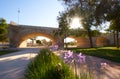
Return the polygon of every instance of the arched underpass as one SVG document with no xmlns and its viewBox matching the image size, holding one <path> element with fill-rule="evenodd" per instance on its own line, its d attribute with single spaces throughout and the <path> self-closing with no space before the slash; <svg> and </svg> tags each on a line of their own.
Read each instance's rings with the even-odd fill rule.
<svg viewBox="0 0 120 79">
<path fill-rule="evenodd" d="M 56 42 L 55 39 L 51 36 L 46 34 L 40 33 L 35 33 L 37 32 L 26 35 L 21 38 L 20 45 L 17 47 L 21 47 L 19 48 L 23 47 L 27 47 L 27 39 L 30 39 L 36 37 L 41 36 L 45 38 L 47 38 L 51 40 L 53 46 Z M 38 39 L 34 39 L 36 40 Z M 36 42 L 37 41 L 35 41 L 35 42 Z"/>
</svg>

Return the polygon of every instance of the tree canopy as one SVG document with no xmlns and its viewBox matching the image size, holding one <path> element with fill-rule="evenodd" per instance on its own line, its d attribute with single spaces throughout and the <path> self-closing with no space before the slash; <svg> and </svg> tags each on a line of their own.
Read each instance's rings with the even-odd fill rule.
<svg viewBox="0 0 120 79">
<path fill-rule="evenodd" d="M 7 40 L 7 29 L 8 25 L 5 19 L 1 18 L 0 21 L 0 41 L 3 42 Z"/>
<path fill-rule="evenodd" d="M 118 35 L 120 27 L 120 0 L 59 0 L 63 2 L 66 8 L 67 11 L 68 9 L 70 16 L 76 16 L 76 15 L 82 18 L 82 22 L 81 22 L 83 26 L 83 27 L 87 32 L 90 42 L 92 48 L 92 38 L 91 40 L 92 34 L 91 29 L 93 26 L 98 27 L 96 26 L 100 26 L 107 21 L 110 21 L 111 23 L 110 29 L 111 27 L 113 31 L 114 30 L 118 31 L 117 32 L 117 36 Z"/>
</svg>

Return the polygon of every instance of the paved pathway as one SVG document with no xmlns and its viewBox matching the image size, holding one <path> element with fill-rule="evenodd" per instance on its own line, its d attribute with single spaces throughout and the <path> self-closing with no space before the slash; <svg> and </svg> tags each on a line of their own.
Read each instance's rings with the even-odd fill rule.
<svg viewBox="0 0 120 79">
<path fill-rule="evenodd" d="M 20 49 L 21 51 L 5 55 L 1 56 L 0 57 L 0 79 L 20 79 L 23 75 L 23 73 L 25 69 L 26 68 L 28 63 L 29 63 L 30 59 L 34 57 L 37 53 L 34 52 L 37 52 L 41 49 L 37 48 L 27 48 L 25 49 Z"/>
<path fill-rule="evenodd" d="M 89 70 L 94 74 L 95 78 L 96 79 L 120 79 L 120 63 L 117 63 L 109 61 L 105 59 L 100 58 L 91 56 L 86 56 L 86 63 L 84 64 L 83 65 L 80 69 L 88 69 Z M 101 67 L 101 63 L 106 63 L 106 65 L 102 65 Z"/>
<path fill-rule="evenodd" d="M 19 79 L 23 76 L 24 72 L 25 69 L 30 61 L 30 59 L 37 55 L 38 54 L 34 52 L 37 52 L 41 49 L 35 48 L 28 48 L 26 49 L 21 49 L 21 51 L 5 55 L 1 56 L 0 57 L 0 79 Z M 100 77 L 99 78 L 100 79 L 120 79 L 120 63 L 116 63 L 103 59 L 95 57 L 90 56 L 86 56 L 86 63 L 82 64 L 78 65 L 80 64 L 77 65 L 78 71 L 78 72 L 86 69 L 87 70 L 88 70 L 92 71 L 95 75 L 95 77 Z M 101 70 L 101 66 L 100 63 L 104 63 L 105 61 L 107 64 L 106 68 L 102 68 Z M 96 79 L 98 79 L 96 78 L 94 78 Z"/>
<path fill-rule="evenodd" d="M 100 58 L 91 56 L 86 56 L 86 62 L 84 63 L 77 63 L 77 74 L 80 75 L 80 72 L 85 72 L 88 71 L 86 72 L 90 71 L 93 75 L 94 73 L 94 79 L 120 79 L 120 63 L 117 63 L 109 61 L 105 59 Z M 71 64 L 71 67 L 74 71 L 75 66 L 74 68 L 74 64 Z M 106 63 L 106 65 L 101 66 L 101 63 Z M 55 53 L 58 55 L 61 57 L 62 57 L 61 54 L 59 54 Z"/>
</svg>

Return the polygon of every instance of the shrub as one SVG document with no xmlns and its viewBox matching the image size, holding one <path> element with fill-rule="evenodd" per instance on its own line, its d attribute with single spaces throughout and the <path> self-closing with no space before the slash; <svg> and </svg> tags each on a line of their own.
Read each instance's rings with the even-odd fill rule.
<svg viewBox="0 0 120 79">
<path fill-rule="evenodd" d="M 60 59 L 59 58 L 59 57 L 53 54 L 50 50 L 46 49 L 42 49 L 35 59 L 32 61 L 31 62 L 28 66 L 27 70 L 26 71 L 25 78 L 28 79 L 75 79 L 75 77 L 73 73 L 70 69 L 68 65 L 64 64 L 62 60 Z"/>
</svg>

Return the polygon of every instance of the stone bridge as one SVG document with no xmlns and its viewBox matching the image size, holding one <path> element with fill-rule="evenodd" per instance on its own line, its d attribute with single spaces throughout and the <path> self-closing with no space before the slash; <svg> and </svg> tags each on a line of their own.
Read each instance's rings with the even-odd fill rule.
<svg viewBox="0 0 120 79">
<path fill-rule="evenodd" d="M 30 38 L 32 38 L 38 36 L 43 36 L 48 38 L 51 39 L 53 45 L 56 44 L 57 44 L 62 47 L 64 46 L 64 39 L 65 39 L 64 37 L 54 36 L 54 32 L 58 30 L 58 28 L 45 27 L 35 26 L 23 25 L 9 24 L 8 33 L 9 40 L 10 42 L 10 46 L 13 47 L 27 47 L 26 40 Z M 80 38 L 72 36 L 68 36 L 71 38 L 75 39 L 77 42 L 77 46 L 80 46 L 81 44 L 81 47 L 89 47 L 89 43 L 88 39 L 84 38 L 86 39 L 83 39 L 83 41 L 79 40 L 83 38 Z"/>
<path fill-rule="evenodd" d="M 10 46 L 13 47 L 27 47 L 26 40 L 30 38 L 32 38 L 38 36 L 43 36 L 48 38 L 51 39 L 53 45 L 56 44 L 57 44 L 62 47 L 64 46 L 64 37 L 62 38 L 63 37 L 54 36 L 54 31 L 57 31 L 58 29 L 59 28 L 44 27 L 37 26 L 21 25 L 9 24 L 8 33 L 9 40 L 10 42 Z M 98 39 L 98 37 L 93 37 L 93 43 L 94 47 L 97 46 L 113 45 L 113 40 L 108 40 L 110 39 L 114 39 L 110 37 L 114 37 L 110 35 L 111 36 L 105 36 L 103 40 L 103 36 L 101 41 L 101 38 Z M 77 42 L 77 47 L 83 47 L 81 48 L 90 47 L 89 39 L 84 37 L 78 37 L 68 36 L 76 40 Z"/>
<path fill-rule="evenodd" d="M 53 32 L 59 28 L 42 27 L 35 26 L 21 25 L 14 25 L 10 24 L 8 30 L 8 35 L 10 42 L 11 47 L 19 47 L 23 46 L 24 47 L 25 46 L 24 43 L 25 45 L 24 41 L 30 38 L 32 38 L 38 36 L 43 36 L 48 38 L 51 39 L 53 44 L 55 44 L 57 42 L 57 38 L 55 36 L 54 38 Z"/>
</svg>

